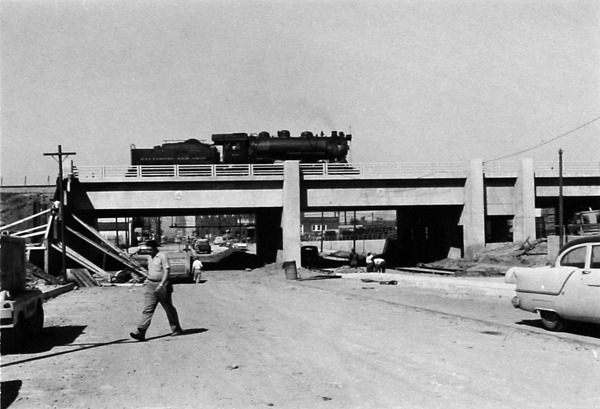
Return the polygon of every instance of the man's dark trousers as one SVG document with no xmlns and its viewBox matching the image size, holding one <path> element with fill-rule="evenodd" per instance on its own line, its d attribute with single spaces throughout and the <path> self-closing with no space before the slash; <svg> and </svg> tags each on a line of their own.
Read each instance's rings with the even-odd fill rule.
<svg viewBox="0 0 600 409">
<path fill-rule="evenodd" d="M 156 289 L 160 283 L 158 282 L 147 281 L 145 285 L 144 302 L 144 308 L 142 314 L 142 319 L 138 327 L 139 330 L 144 332 L 149 328 L 154 312 L 159 302 L 164 309 L 172 331 L 180 330 L 180 325 L 177 311 L 173 304 L 172 299 L 173 285 L 168 281 L 158 292 Z"/>
</svg>

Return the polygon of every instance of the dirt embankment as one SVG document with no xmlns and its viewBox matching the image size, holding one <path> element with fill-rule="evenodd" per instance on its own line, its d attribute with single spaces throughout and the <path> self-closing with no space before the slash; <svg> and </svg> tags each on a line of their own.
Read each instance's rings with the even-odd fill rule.
<svg viewBox="0 0 600 409">
<path fill-rule="evenodd" d="M 457 258 L 449 258 L 429 263 L 423 263 L 418 265 L 418 267 L 447 270 L 454 272 L 454 276 L 503 276 L 508 268 L 515 266 L 534 267 L 544 266 L 551 264 L 548 258 L 548 247 L 546 239 L 539 239 L 539 240 L 516 243 L 509 242 L 505 243 L 493 243 L 487 244 L 485 248 L 472 259 Z M 364 271 L 359 266 L 356 270 L 344 265 L 335 269 L 336 273 L 350 273 Z M 341 260 L 347 260 L 348 252 L 338 252 L 331 255 Z"/>
<path fill-rule="evenodd" d="M 548 247 L 546 239 L 541 239 L 536 241 L 521 243 L 494 243 L 486 245 L 486 248 L 474 257 L 473 260 L 459 259 L 446 259 L 427 264 L 427 266 L 451 269 L 456 271 L 455 275 L 470 276 L 485 276 L 504 275 L 507 269 L 514 266 L 537 267 L 552 264 L 548 259 Z"/>
<path fill-rule="evenodd" d="M 3 188 L 0 194 L 0 226 L 5 226 L 40 212 L 51 207 L 54 199 L 54 195 L 55 187 L 51 186 L 50 187 L 28 188 L 10 189 L 12 188 Z M 24 228 L 33 226 L 34 221 L 30 220 L 19 226 L 15 230 L 23 230 Z"/>
</svg>

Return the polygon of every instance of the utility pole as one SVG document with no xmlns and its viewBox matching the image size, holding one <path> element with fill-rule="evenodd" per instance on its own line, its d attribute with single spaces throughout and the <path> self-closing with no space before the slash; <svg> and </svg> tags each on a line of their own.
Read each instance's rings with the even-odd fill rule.
<svg viewBox="0 0 600 409">
<path fill-rule="evenodd" d="M 561 248 L 564 244 L 563 209 L 563 164 L 562 160 L 563 150 L 559 148 L 558 154 L 559 152 L 559 244 Z"/>
<path fill-rule="evenodd" d="M 356 246 L 356 211 L 354 211 L 353 224 L 353 247 L 355 250 Z"/>
<path fill-rule="evenodd" d="M 52 153 L 44 153 L 44 156 L 51 156 L 59 163 L 59 179 L 58 183 L 59 193 L 59 210 L 62 251 L 62 265 L 61 278 L 63 283 L 66 283 L 66 244 L 64 204 L 63 181 L 63 161 L 70 155 L 76 155 L 76 152 L 62 152 L 62 145 L 58 145 L 58 152 Z"/>
</svg>

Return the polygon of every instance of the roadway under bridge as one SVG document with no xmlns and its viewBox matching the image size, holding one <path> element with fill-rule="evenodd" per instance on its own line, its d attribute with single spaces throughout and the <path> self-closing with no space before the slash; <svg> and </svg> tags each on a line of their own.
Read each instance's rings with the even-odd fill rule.
<svg viewBox="0 0 600 409">
<path fill-rule="evenodd" d="M 352 164 L 304 164 L 294 161 L 265 165 L 187 165 L 100 167 L 74 167 L 66 182 L 65 196 L 66 210 L 94 226 L 99 218 L 150 216 L 202 215 L 226 213 L 251 213 L 256 215 L 257 255 L 267 262 L 300 260 L 300 212 L 359 210 L 396 210 L 398 237 L 396 244 L 399 261 L 406 265 L 429 259 L 443 259 L 451 252 L 469 258 L 486 245 L 486 227 L 493 229 L 495 220 L 511 219 L 513 241 L 522 241 L 536 238 L 536 209 L 544 207 L 558 207 L 559 196 L 563 196 L 565 215 L 571 209 L 600 208 L 600 163 L 566 163 L 561 176 L 555 163 L 534 164 L 529 158 L 513 163 L 484 163 L 477 158 L 465 163 L 420 163 L 356 165 Z"/>
</svg>

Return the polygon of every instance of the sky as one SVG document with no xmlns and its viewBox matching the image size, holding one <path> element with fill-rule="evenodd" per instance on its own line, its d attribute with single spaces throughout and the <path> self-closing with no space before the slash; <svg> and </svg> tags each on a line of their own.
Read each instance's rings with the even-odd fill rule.
<svg viewBox="0 0 600 409">
<path fill-rule="evenodd" d="M 465 162 L 471 159 L 515 161 L 528 157 L 536 161 L 558 161 L 558 149 L 564 150 L 563 161 L 600 161 L 600 1 L 442 0 L 289 0 L 243 0 L 0 1 L 0 167 L 3 186 L 53 183 L 58 173 L 57 161 L 43 154 L 62 151 L 77 153 L 67 159 L 78 166 L 125 166 L 130 163 L 130 146 L 151 147 L 168 140 L 199 139 L 209 141 L 213 133 L 290 130 L 295 137 L 305 130 L 328 133 L 334 130 L 352 133 L 351 163 L 440 162 Z"/>
</svg>

